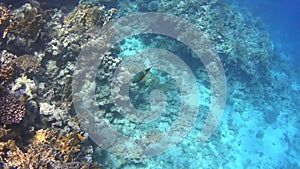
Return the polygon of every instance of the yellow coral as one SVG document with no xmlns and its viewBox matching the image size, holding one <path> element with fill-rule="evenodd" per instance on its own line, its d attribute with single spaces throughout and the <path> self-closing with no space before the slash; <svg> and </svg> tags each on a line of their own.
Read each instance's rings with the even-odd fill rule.
<svg viewBox="0 0 300 169">
<path fill-rule="evenodd" d="M 43 142 L 47 141 L 47 130 L 44 130 L 42 129 L 37 131 L 35 137 L 34 135 L 34 139 L 33 143 L 35 144 L 39 144 Z"/>
</svg>

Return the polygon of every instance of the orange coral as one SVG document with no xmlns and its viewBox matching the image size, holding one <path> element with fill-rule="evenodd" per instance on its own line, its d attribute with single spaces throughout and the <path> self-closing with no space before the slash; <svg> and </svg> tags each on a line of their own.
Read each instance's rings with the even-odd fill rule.
<svg viewBox="0 0 300 169">
<path fill-rule="evenodd" d="M 10 10 L 4 6 L 0 6 L 0 25 L 3 29 L 4 28 L 2 35 L 3 40 L 5 38 L 6 38 L 8 32 L 13 28 L 14 22 L 14 18 L 11 14 Z"/>
<path fill-rule="evenodd" d="M 2 162 L 6 168 L 12 167 L 19 168 L 49 168 L 49 164 L 59 164 L 64 168 L 66 168 L 62 166 L 73 166 L 73 168 L 83 168 L 92 165 L 87 163 L 82 162 L 76 162 L 76 157 L 79 155 L 80 149 L 81 138 L 79 137 L 79 133 L 75 132 L 67 133 L 63 133 L 59 136 L 58 129 L 48 129 L 44 130 L 38 130 L 33 138 L 33 142 L 28 147 L 27 152 L 23 152 L 15 143 L 15 141 L 11 140 L 4 142 L 0 142 L 0 162 Z"/>
<path fill-rule="evenodd" d="M 55 144 L 55 148 L 59 150 L 64 153 L 69 154 L 75 153 L 79 151 L 80 149 L 80 140 L 77 135 L 78 134 L 73 132 L 62 136 L 58 138 Z"/>
</svg>

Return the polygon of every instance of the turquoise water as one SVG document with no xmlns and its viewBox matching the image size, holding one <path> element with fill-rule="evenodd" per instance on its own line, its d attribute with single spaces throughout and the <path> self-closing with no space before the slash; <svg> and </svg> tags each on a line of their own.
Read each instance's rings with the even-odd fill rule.
<svg viewBox="0 0 300 169">
<path fill-rule="evenodd" d="M 300 169 L 300 40 L 300 3 L 296 0 L 291 0 L 283 2 L 267 0 L 172 0 L 105 0 L 57 1 L 41 0 L 39 5 L 33 1 L 21 10 L 17 10 L 26 2 L 3 1 L 6 6 L 12 5 L 18 19 L 26 15 L 38 15 L 43 21 L 36 19 L 24 28 L 19 25 L 14 28 L 9 27 L 9 21 L 5 20 L 6 27 L 0 27 L 3 37 L 0 44 L 1 50 L 0 89 L 1 103 L 5 104 L 0 110 L 7 111 L 8 102 L 2 101 L 10 94 L 18 96 L 22 104 L 26 105 L 26 113 L 22 122 L 23 114 L 15 125 L 7 122 L 9 118 L 1 117 L 5 127 L 15 133 L 1 138 L 1 144 L 10 139 L 14 139 L 22 152 L 40 145 L 35 134 L 39 129 L 56 129 L 62 135 L 69 132 L 74 138 L 71 146 L 81 145 L 73 153 L 60 152 L 57 147 L 48 144 L 57 144 L 53 139 L 46 145 L 52 149 L 61 160 L 71 155 L 73 159 L 66 165 L 56 166 L 56 163 L 46 164 L 51 168 L 64 168 L 72 163 L 74 167 L 80 168 L 78 162 L 94 162 L 107 169 L 233 169 L 237 168 L 278 169 Z M 30 65 L 24 68 L 19 67 L 9 80 L 10 63 L 19 64 L 16 58 L 26 55 L 35 57 L 42 66 L 37 72 L 31 71 L 37 67 Z M 5 150 L 1 150 L 0 165 L 14 166 L 6 159 L 13 159 Z M 49 9 L 56 9 L 43 15 L 38 12 Z M 22 100 L 24 94 L 31 94 L 27 102 Z M 199 141 L 205 133 L 209 136 L 203 141 Z M 104 123 L 114 130 L 106 131 Z M 41 135 L 40 142 L 49 141 Z M 111 23 L 117 29 L 108 29 Z M 156 19 L 154 13 L 163 14 Z M 105 55 L 101 47 L 108 48 Z M 117 140 L 123 136 L 128 139 Z M 38 30 L 40 24 L 44 27 Z"/>
<path fill-rule="evenodd" d="M 224 28 L 226 38 L 233 38 L 229 41 L 237 40 L 248 49 L 233 52 L 233 58 L 249 54 L 247 59 L 240 62 L 241 63 L 248 59 L 252 63 L 261 56 L 254 56 L 249 53 L 257 53 L 265 56 L 268 61 L 263 64 L 261 60 L 253 66 L 245 69 L 255 69 L 252 75 L 245 75 L 241 67 L 227 60 L 230 54 L 220 51 L 219 55 L 224 62 L 224 67 L 227 78 L 227 100 L 223 116 L 217 128 L 207 142 L 201 144 L 197 141 L 199 137 L 203 123 L 203 115 L 206 111 L 201 111 L 193 128 L 184 140 L 168 151 L 154 157 L 138 160 L 140 164 L 124 164 L 119 168 L 238 168 L 299 168 L 300 149 L 299 116 L 299 96 L 300 88 L 299 63 L 300 53 L 298 49 L 299 45 L 299 7 L 293 1 L 290 5 L 271 1 L 231 1 L 226 3 L 221 1 L 216 4 L 203 4 L 208 8 L 224 14 L 219 16 L 227 22 L 228 19 L 237 24 L 244 24 L 240 27 Z M 201 23 L 197 21 L 202 4 L 196 1 L 176 1 L 172 2 L 160 1 L 124 1 L 115 6 L 120 10 L 120 16 L 136 12 L 164 12 L 182 17 L 201 27 Z M 136 42 L 129 40 L 123 45 L 125 49 L 138 50 L 152 45 L 158 48 L 163 46 L 159 42 L 143 43 L 143 37 Z M 199 79 L 199 85 L 202 96 L 209 95 L 209 85 L 204 85 L 203 81 Z M 209 32 L 207 29 L 218 29 L 218 25 L 214 24 L 213 18 L 207 27 L 200 29 Z M 227 14 L 231 11 L 235 11 L 233 15 Z M 240 33 L 236 33 L 234 29 L 239 29 Z M 119 164 L 114 162 L 110 167 Z M 187 58 L 189 54 L 180 57 Z M 106 160 L 112 160 L 110 155 Z M 206 102 L 208 98 L 202 99 Z M 224 22 L 224 27 L 228 26 Z"/>
</svg>

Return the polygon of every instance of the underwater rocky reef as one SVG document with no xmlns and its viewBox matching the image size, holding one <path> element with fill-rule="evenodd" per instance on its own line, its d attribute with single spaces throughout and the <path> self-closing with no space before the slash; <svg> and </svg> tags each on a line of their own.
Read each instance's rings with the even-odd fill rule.
<svg viewBox="0 0 300 169">
<path fill-rule="evenodd" d="M 74 65 L 73 65 L 76 55 L 80 50 L 80 46 L 91 36 L 90 32 L 94 26 L 101 26 L 111 19 L 113 12 L 105 10 L 104 6 L 94 7 L 87 3 L 78 5 L 73 11 L 67 14 L 58 9 L 46 9 L 38 2 L 35 1 L 31 3 L 25 3 L 18 8 L 14 8 L 13 3 L 8 6 L 2 3 L 0 8 L 1 20 L 0 24 L 1 36 L 0 47 L 1 45 L 1 67 L 0 71 L 1 87 L 1 106 L 0 110 L 1 114 L 1 165 L 5 168 L 96 168 L 101 166 L 92 162 L 92 157 L 93 151 L 92 144 L 88 142 L 87 134 L 80 127 L 79 121 L 82 117 L 77 116 L 72 112 L 71 83 L 71 78 Z"/>
<path fill-rule="evenodd" d="M 296 129 L 299 128 L 299 108 L 295 103 L 300 93 L 300 80 L 296 80 L 299 69 L 289 72 L 290 66 L 284 63 L 275 51 L 273 43 L 264 29 L 262 21 L 248 13 L 242 13 L 220 0 L 178 0 L 170 1 L 126 0 L 122 1 L 108 0 L 54 1 L 45 0 L 39 1 L 32 0 L 24 2 L 5 1 L 0 4 L 0 165 L 4 168 L 82 168 L 192 168 L 243 168 L 247 166 L 251 168 L 286 168 L 291 165 L 295 168 L 300 166 L 296 159 L 299 155 L 299 134 Z M 114 128 L 124 134 L 144 139 L 143 146 L 158 142 L 161 138 L 163 133 L 177 117 L 181 102 L 178 98 L 181 92 L 176 85 L 176 81 L 165 72 L 151 68 L 146 81 L 130 88 L 132 101 L 139 110 L 148 110 L 150 102 L 148 98 L 151 90 L 158 88 L 166 92 L 168 107 L 159 120 L 149 124 L 137 125 L 122 117 L 114 105 L 111 91 L 118 91 L 123 87 L 111 89 L 111 85 L 115 71 L 126 57 L 126 52 L 131 54 L 135 51 L 148 48 L 158 48 L 174 53 L 187 62 L 196 77 L 202 98 L 200 103 L 201 107 L 194 127 L 184 140 L 168 152 L 149 158 L 126 158 L 110 153 L 94 142 L 84 128 L 84 120 L 92 121 L 95 126 L 101 126 L 102 119 L 111 123 Z M 212 44 L 219 56 L 225 70 L 227 90 L 227 100 L 223 118 L 208 142 L 201 144 L 197 142 L 210 105 L 211 90 L 210 81 L 204 66 L 196 61 L 193 51 L 176 40 L 165 36 L 148 34 L 130 37 L 112 46 L 110 51 L 100 56 L 101 63 L 98 69 L 95 83 L 81 82 L 74 82 L 73 75 L 76 68 L 79 54 L 83 48 L 98 37 L 97 30 L 123 16 L 132 14 L 136 12 L 157 12 L 171 14 L 184 19 L 195 25 Z M 92 85 L 97 97 L 97 106 L 100 112 L 75 112 L 72 83 L 82 84 L 82 90 L 89 90 Z M 84 62 L 88 62 L 92 57 L 87 55 Z M 128 78 L 129 74 L 122 74 L 122 78 Z M 273 133 L 279 133 L 279 137 L 272 137 Z M 88 96 L 79 96 L 75 96 L 92 99 Z M 260 147 L 268 146 L 267 151 Z M 176 67 L 169 67 L 175 71 Z"/>
</svg>

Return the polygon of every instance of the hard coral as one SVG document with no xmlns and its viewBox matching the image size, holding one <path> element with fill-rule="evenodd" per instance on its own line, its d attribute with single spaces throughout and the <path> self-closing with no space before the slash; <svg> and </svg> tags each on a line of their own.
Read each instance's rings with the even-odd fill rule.
<svg viewBox="0 0 300 169">
<path fill-rule="evenodd" d="M 42 12 L 41 9 L 34 7 L 33 8 L 30 4 L 26 4 L 18 10 L 16 10 L 14 14 L 15 14 L 16 18 L 16 23 L 13 27 L 12 32 L 19 35 L 24 37 L 28 37 L 32 39 L 35 39 L 39 37 L 40 33 L 42 28 L 45 23 L 45 21 L 43 18 Z"/>
<path fill-rule="evenodd" d="M 25 94 L 29 99 L 31 99 L 35 97 L 35 92 L 34 92 L 36 88 L 35 82 L 31 79 L 30 79 L 24 74 L 22 74 L 22 76 L 15 79 L 15 81 L 11 86 L 11 91 L 19 93 L 20 90 L 21 92 L 21 94 Z"/>
<path fill-rule="evenodd" d="M 5 41 L 1 44 L 8 50 L 18 54 L 24 53 L 31 52 L 35 50 L 34 48 L 41 48 L 41 44 L 36 44 L 37 41 L 47 39 L 47 38 L 48 34 L 43 33 L 44 27 L 51 17 L 52 11 L 45 11 L 41 9 L 38 5 L 33 6 L 29 4 L 26 4 L 16 10 L 10 11 L 11 19 L 10 23 L 5 30 L 2 37 L 5 37 Z"/>
<path fill-rule="evenodd" d="M 64 153 L 68 154 L 77 153 L 79 150 L 80 152 L 80 142 L 81 142 L 80 138 L 79 138 L 77 133 L 73 132 L 62 136 L 57 139 L 55 144 L 55 148 L 59 150 Z M 70 156 L 66 156 L 64 157 L 68 159 L 64 159 L 66 160 L 73 158 Z"/>
<path fill-rule="evenodd" d="M 26 54 L 21 56 L 20 56 L 14 60 L 14 64 L 15 63 L 17 67 L 21 68 L 22 70 L 27 72 L 30 73 L 34 71 L 38 68 L 39 68 L 40 65 L 38 61 L 35 57 L 31 55 Z"/>
<path fill-rule="evenodd" d="M 0 5 L 0 33 L 2 33 L 2 37 L 3 39 L 6 38 L 7 33 L 8 33 L 13 26 L 14 20 L 14 19 L 11 14 L 11 12 L 7 7 L 3 6 Z"/>
<path fill-rule="evenodd" d="M 0 78 L 1 82 L 0 84 L 3 85 L 3 84 L 12 80 L 13 80 L 15 72 L 14 64 L 13 60 L 17 57 L 16 56 L 10 53 L 5 50 L 4 50 L 0 52 Z"/>
<path fill-rule="evenodd" d="M 74 31 L 80 33 L 86 31 L 86 29 L 90 29 L 91 27 L 98 26 L 100 27 L 107 23 L 111 18 L 112 16 L 116 11 L 115 9 L 110 10 L 107 14 L 105 11 L 105 7 L 104 6 L 100 7 L 94 7 L 90 4 L 88 3 L 84 3 L 80 5 L 71 13 L 64 19 L 64 23 L 68 26 L 70 27 L 69 30 L 70 32 Z"/>
<path fill-rule="evenodd" d="M 15 123 L 19 123 L 23 118 L 25 114 L 25 105 L 20 102 L 14 95 L 10 94 L 2 97 L 0 97 L 0 122 L 5 125 L 7 125 Z"/>
<path fill-rule="evenodd" d="M 1 139 L 6 136 L 10 131 L 11 133 L 11 129 L 7 129 L 0 127 L 0 139 Z"/>
<path fill-rule="evenodd" d="M 49 131 L 41 129 L 41 130 L 36 131 L 36 135 L 34 137 L 33 144 L 36 145 L 40 144 L 47 141 L 48 138 L 49 140 Z"/>
<path fill-rule="evenodd" d="M 52 129 L 41 130 L 37 131 L 33 139 L 33 143 L 28 146 L 27 152 L 23 151 L 16 145 L 14 141 L 10 140 L 6 142 L 0 142 L 0 162 L 2 162 L 6 168 L 12 167 L 19 168 L 27 168 L 31 169 L 36 168 L 88 168 L 93 165 L 87 162 L 83 161 L 79 161 L 78 156 L 80 156 L 80 148 L 81 141 L 76 132 L 67 133 L 63 133 L 59 134 L 58 129 Z"/>
</svg>

